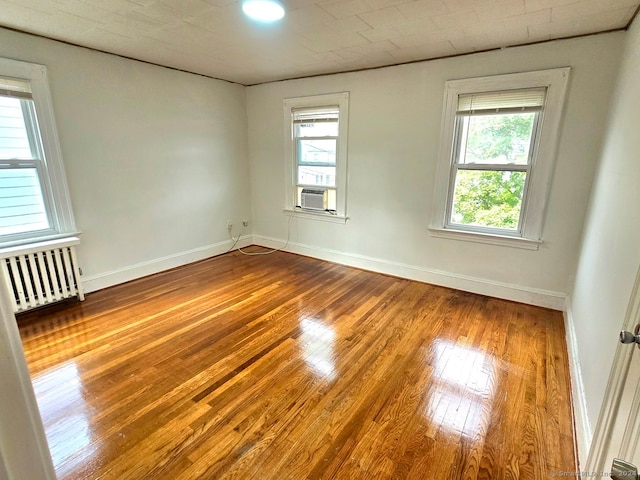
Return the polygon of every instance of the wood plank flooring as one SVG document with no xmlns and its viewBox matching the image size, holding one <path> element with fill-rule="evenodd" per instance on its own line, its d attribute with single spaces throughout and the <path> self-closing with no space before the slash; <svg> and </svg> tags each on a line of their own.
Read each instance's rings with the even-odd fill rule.
<svg viewBox="0 0 640 480">
<path fill-rule="evenodd" d="M 285 253 L 247 257 L 235 252 L 88 295 L 84 303 L 71 302 L 18 316 L 20 331 L 57 474 L 60 479 L 279 479 L 547 479 L 555 472 L 576 472 L 566 347 L 561 313 L 372 273 Z"/>
</svg>

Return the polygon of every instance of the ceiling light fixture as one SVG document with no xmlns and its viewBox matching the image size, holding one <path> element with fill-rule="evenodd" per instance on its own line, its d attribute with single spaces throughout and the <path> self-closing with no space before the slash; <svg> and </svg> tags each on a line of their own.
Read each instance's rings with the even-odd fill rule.
<svg viewBox="0 0 640 480">
<path fill-rule="evenodd" d="M 242 10 L 247 16 L 255 20 L 263 22 L 271 22 L 279 20 L 284 17 L 285 13 L 284 5 L 278 0 L 244 0 L 242 4 Z"/>
</svg>

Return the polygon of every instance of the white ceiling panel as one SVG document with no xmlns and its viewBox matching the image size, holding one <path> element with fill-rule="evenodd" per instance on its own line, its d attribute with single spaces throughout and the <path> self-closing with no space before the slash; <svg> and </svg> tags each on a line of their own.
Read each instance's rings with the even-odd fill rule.
<svg viewBox="0 0 640 480">
<path fill-rule="evenodd" d="M 248 85 L 291 78 L 369 68 L 454 55 L 626 28 L 637 13 L 640 0 L 283 0 L 287 13 L 283 20 L 271 25 L 253 23 L 241 13 L 241 0 L 0 0 L 0 25 L 22 31 L 148 62 Z"/>
</svg>

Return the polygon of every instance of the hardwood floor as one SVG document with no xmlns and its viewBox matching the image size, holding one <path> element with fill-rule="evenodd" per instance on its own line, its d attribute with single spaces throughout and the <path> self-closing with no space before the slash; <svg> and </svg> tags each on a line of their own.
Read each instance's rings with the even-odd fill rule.
<svg viewBox="0 0 640 480">
<path fill-rule="evenodd" d="M 236 252 L 88 295 L 84 303 L 73 302 L 21 315 L 18 319 L 27 358 L 58 477 L 62 479 L 472 479 L 547 479 L 555 472 L 576 472 L 567 357 L 561 313 L 372 273 L 285 253 L 247 257 Z"/>
</svg>

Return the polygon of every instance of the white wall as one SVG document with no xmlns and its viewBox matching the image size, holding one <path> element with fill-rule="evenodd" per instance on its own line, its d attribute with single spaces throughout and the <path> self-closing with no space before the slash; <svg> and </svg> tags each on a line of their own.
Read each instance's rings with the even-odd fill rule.
<svg viewBox="0 0 640 480">
<path fill-rule="evenodd" d="M 285 172 L 282 104 L 284 98 L 344 91 L 350 91 L 350 115 L 348 153 L 348 223 L 344 225 L 298 218 L 293 221 L 290 250 L 355 265 L 479 292 L 562 309 L 575 271 L 581 233 L 592 180 L 601 145 L 612 90 L 618 69 L 624 34 L 619 32 L 461 57 L 367 71 L 272 83 L 248 88 L 247 97 L 255 240 L 266 245 L 275 245 L 287 237 L 287 218 L 283 213 Z M 539 251 L 533 251 L 430 237 L 427 228 L 430 221 L 445 80 L 558 67 L 571 66 L 572 70 L 554 177 L 543 234 L 544 243 Z"/>
<path fill-rule="evenodd" d="M 1 452 L 0 453 L 0 480 L 9 480 L 8 474 L 6 468 L 4 464 L 4 460 L 3 460 Z"/>
<path fill-rule="evenodd" d="M 242 86 L 163 68 L 23 34 L 0 29 L 0 56 L 47 65 L 56 119 L 77 226 L 82 232 L 78 258 L 85 275 L 85 284 L 92 290 L 225 251 L 228 247 L 226 222 L 229 218 L 239 225 L 242 219 L 251 219 L 245 90 Z"/>
<path fill-rule="evenodd" d="M 570 313 L 575 332 L 584 386 L 587 419 L 593 426 L 597 420 L 616 346 L 618 333 L 622 325 L 637 271 L 640 263 L 640 22 L 637 18 L 626 36 L 626 43 L 618 85 L 615 92 L 599 169 L 594 184 L 588 217 L 586 223 L 575 283 L 570 300 Z"/>
</svg>

